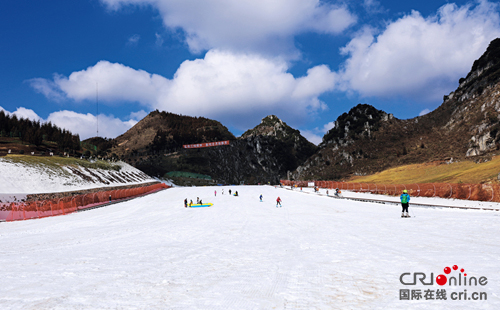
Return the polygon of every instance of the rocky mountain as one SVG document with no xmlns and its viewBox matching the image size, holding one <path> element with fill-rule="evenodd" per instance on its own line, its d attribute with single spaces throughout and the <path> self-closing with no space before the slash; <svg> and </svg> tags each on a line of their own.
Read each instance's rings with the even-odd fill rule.
<svg viewBox="0 0 500 310">
<path fill-rule="evenodd" d="M 458 89 L 443 98 L 443 103 L 435 110 L 423 116 L 405 120 L 398 119 L 369 105 L 361 104 L 340 116 L 335 122 L 335 127 L 325 135 L 317 153 L 312 156 L 290 176 L 295 179 L 322 179 L 326 180 L 343 179 L 351 175 L 365 175 L 406 164 L 435 161 L 470 160 L 483 161 L 500 149 L 500 39 L 495 39 L 490 44 L 485 53 L 474 63 L 470 72 L 465 78 L 460 78 Z"/>
<path fill-rule="evenodd" d="M 243 182 L 250 184 L 271 182 L 275 183 L 285 176 L 288 171 L 293 171 L 316 151 L 317 147 L 301 136 L 299 131 L 291 128 L 275 116 L 269 116 L 263 119 L 261 123 L 247 132 L 239 138 L 235 138 L 223 125 L 216 121 L 203 118 L 197 118 L 170 113 L 154 111 L 147 116 L 127 132 L 115 139 L 111 152 L 132 165 L 153 176 L 163 176 L 167 173 L 175 171 L 196 173 L 210 177 L 220 183 L 238 183 Z M 229 145 L 191 149 L 183 149 L 181 145 L 230 140 Z"/>
<path fill-rule="evenodd" d="M 293 166 L 297 167 L 298 163 L 303 162 L 317 151 L 317 147 L 302 136 L 299 130 L 293 129 L 281 120 L 276 115 L 270 115 L 262 119 L 261 123 L 254 128 L 243 133 L 240 139 L 247 139 L 253 137 L 259 137 L 259 136 L 272 138 L 283 143 L 282 147 L 285 149 L 285 153 L 289 155 L 285 161 L 287 162 L 292 161 L 286 168 L 287 170 Z"/>
</svg>

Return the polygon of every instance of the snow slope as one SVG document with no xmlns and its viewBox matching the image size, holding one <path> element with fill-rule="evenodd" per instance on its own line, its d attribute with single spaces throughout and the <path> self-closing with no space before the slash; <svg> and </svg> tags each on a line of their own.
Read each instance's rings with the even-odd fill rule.
<svg viewBox="0 0 500 310">
<path fill-rule="evenodd" d="M 86 168 L 75 165 L 70 165 L 66 166 L 54 164 L 47 164 L 50 159 L 44 158 L 38 161 L 26 161 L 15 158 L 0 157 L 0 200 L 4 201 L 12 201 L 12 197 L 23 198 L 23 194 L 51 193 L 105 187 L 128 185 L 156 181 L 141 171 L 123 162 L 117 162 L 112 164 L 121 167 L 119 171 L 113 170 Z"/>
<path fill-rule="evenodd" d="M 500 309 L 500 235 L 498 231 L 500 212 L 469 210 L 420 208 L 409 207 L 415 218 L 400 219 L 400 208 L 396 206 L 348 201 L 265 186 L 234 186 L 232 190 L 238 190 L 239 197 L 224 195 L 219 187 L 186 188 L 176 187 L 148 196 L 94 210 L 64 216 L 0 224 L 0 308 L 5 309 L 473 309 Z M 451 300 L 450 293 L 463 291 L 464 287 L 417 286 L 403 286 L 399 280 L 401 274 L 407 272 L 442 273 L 444 267 L 454 265 L 465 269 L 469 277 L 488 277 L 486 286 L 465 287 L 470 292 L 487 292 L 487 301 Z M 447 300 L 399 300 L 399 289 L 442 289 L 447 289 Z M 183 198 L 196 199 L 214 203 L 212 208 L 183 208 Z M 275 200 L 278 195 L 283 199 L 283 208 L 275 208 Z M 259 202 L 259 194 L 264 195 L 264 202 Z"/>
</svg>

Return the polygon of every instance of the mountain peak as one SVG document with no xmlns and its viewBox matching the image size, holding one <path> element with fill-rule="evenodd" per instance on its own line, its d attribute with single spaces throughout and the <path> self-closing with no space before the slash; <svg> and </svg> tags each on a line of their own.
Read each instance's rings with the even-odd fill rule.
<svg viewBox="0 0 500 310">
<path fill-rule="evenodd" d="M 471 98 L 476 95 L 481 95 L 484 89 L 499 82 L 500 78 L 500 37 L 491 41 L 487 49 L 481 57 L 474 62 L 471 70 L 466 77 L 459 80 L 459 86 L 457 90 L 444 98 L 446 100 L 455 97 L 460 97 L 460 101 Z"/>
<path fill-rule="evenodd" d="M 326 133 L 321 144 L 322 145 L 333 143 L 338 143 L 342 144 L 349 143 L 351 140 L 359 138 L 363 136 L 370 137 L 372 132 L 377 130 L 380 126 L 381 121 L 385 121 L 393 119 L 393 115 L 377 109 L 370 105 L 366 104 L 359 104 L 352 108 L 348 113 L 344 113 L 338 117 L 333 128 Z"/>
<path fill-rule="evenodd" d="M 261 123 L 252 129 L 246 131 L 240 138 L 246 138 L 252 136 L 259 136 L 257 135 L 266 136 L 273 136 L 279 139 L 285 138 L 290 135 L 297 134 L 301 135 L 299 131 L 292 128 L 285 123 L 275 115 L 268 115 L 261 120 Z"/>
<path fill-rule="evenodd" d="M 276 123 L 283 124 L 283 121 L 280 119 L 275 115 L 268 115 L 261 120 L 261 124 L 266 125 L 270 125 L 274 126 Z"/>
</svg>

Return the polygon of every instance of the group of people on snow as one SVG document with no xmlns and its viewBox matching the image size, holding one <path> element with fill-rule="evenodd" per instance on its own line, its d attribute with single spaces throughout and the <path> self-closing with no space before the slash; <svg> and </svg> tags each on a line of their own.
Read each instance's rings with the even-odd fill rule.
<svg viewBox="0 0 500 310">
<path fill-rule="evenodd" d="M 190 207 L 194 204 L 193 201 L 194 200 L 190 200 L 188 204 L 188 200 L 186 197 L 184 200 L 184 204 L 185 208 Z M 201 204 L 199 205 L 203 204 L 202 200 L 198 197 L 197 196 L 197 200 L 196 204 Z"/>
<path fill-rule="evenodd" d="M 408 210 L 409 205 L 410 197 L 406 188 L 400 196 L 400 199 L 402 207 L 402 212 L 401 217 L 410 217 Z M 193 201 L 191 199 L 189 203 L 187 197 L 184 201 L 184 205 L 186 208 L 193 205 Z M 276 207 L 282 207 L 281 201 L 282 202 L 281 198 L 278 196 L 276 200 Z M 336 187 L 334 194 L 336 197 L 340 197 L 341 191 L 337 188 Z M 197 198 L 197 204 L 203 204 L 202 200 L 198 197 Z M 261 203 L 263 201 L 263 197 L 262 193 L 259 197 Z M 234 196 L 238 196 L 238 192 L 236 191 L 235 190 Z M 314 189 L 315 191 L 319 191 L 320 190 L 315 187 Z M 231 195 L 231 189 L 228 190 L 229 194 Z M 218 191 L 214 191 L 214 195 L 216 196 L 217 192 Z M 224 194 L 224 189 L 222 189 L 222 194 Z M 327 194 L 328 196 L 328 192 L 327 190 Z"/>
</svg>

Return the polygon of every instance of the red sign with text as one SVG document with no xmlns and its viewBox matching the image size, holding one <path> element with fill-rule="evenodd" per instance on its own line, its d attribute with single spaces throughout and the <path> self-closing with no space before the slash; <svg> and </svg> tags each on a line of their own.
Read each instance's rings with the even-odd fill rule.
<svg viewBox="0 0 500 310">
<path fill-rule="evenodd" d="M 221 141 L 215 142 L 203 143 L 195 144 L 183 145 L 183 148 L 196 148 L 211 147 L 225 145 L 229 145 L 229 140 L 225 141 Z"/>
</svg>

